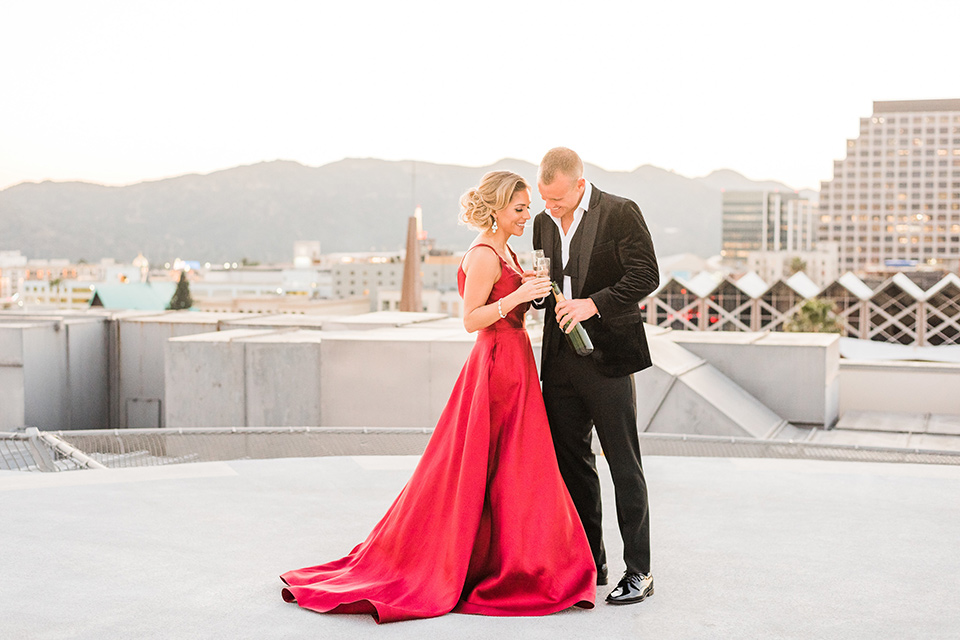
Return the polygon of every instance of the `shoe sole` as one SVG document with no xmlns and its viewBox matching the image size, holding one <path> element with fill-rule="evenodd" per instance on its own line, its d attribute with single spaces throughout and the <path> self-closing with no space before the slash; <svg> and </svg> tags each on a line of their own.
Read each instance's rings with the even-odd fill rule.
<svg viewBox="0 0 960 640">
<path fill-rule="evenodd" d="M 609 604 L 616 605 L 622 605 L 639 603 L 643 601 L 648 597 L 654 595 L 654 589 L 652 588 L 635 598 L 623 600 L 612 600 L 608 597 L 605 601 Z"/>
</svg>

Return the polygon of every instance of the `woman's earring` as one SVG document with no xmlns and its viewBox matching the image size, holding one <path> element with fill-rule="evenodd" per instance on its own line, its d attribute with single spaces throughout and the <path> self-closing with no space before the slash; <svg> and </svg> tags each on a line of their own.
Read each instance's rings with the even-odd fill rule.
<svg viewBox="0 0 960 640">
<path fill-rule="evenodd" d="M 498 229 L 498 226 L 497 221 L 494 217 L 493 223 L 491 229 L 491 233 L 496 233 Z"/>
</svg>

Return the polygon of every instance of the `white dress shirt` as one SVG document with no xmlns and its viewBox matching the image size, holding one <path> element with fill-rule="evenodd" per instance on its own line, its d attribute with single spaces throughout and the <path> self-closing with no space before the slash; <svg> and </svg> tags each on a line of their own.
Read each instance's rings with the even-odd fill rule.
<svg viewBox="0 0 960 640">
<path fill-rule="evenodd" d="M 551 215 L 550 217 L 557 226 L 560 234 L 562 249 L 562 265 L 565 270 L 570 254 L 570 247 L 571 241 L 584 215 L 588 209 L 590 200 L 592 193 L 592 186 L 590 182 L 586 180 L 584 192 L 579 205 L 573 214 L 573 221 L 566 233 L 564 233 L 561 220 Z M 564 295 L 568 300 L 573 299 L 572 290 L 571 278 L 565 275 L 563 278 L 562 289 Z"/>
</svg>

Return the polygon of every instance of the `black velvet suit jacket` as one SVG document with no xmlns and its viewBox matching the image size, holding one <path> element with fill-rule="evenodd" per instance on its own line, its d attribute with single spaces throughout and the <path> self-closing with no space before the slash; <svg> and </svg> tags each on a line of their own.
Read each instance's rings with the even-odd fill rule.
<svg viewBox="0 0 960 640">
<path fill-rule="evenodd" d="M 562 265 L 560 231 L 548 212 L 541 212 L 534 218 L 533 245 L 551 259 L 551 277 L 562 287 L 564 273 L 571 276 L 573 298 L 592 298 L 600 314 L 582 322 L 594 345 L 594 352 L 590 355 L 601 374 L 612 377 L 627 375 L 651 366 L 651 361 L 639 305 L 659 285 L 659 272 L 652 240 L 639 207 L 630 200 L 602 192 L 594 186 L 588 208 L 571 241 L 571 255 L 565 271 Z M 551 294 L 542 307 L 546 309 L 540 373 L 548 370 L 564 339 L 556 320 L 554 299 Z"/>
</svg>

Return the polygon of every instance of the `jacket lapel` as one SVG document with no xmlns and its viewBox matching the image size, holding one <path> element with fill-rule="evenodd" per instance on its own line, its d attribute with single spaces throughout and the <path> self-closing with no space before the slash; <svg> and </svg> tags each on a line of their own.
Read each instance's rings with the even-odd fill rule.
<svg viewBox="0 0 960 640">
<path fill-rule="evenodd" d="M 577 277 L 572 283 L 572 292 L 575 298 L 579 298 L 586 279 L 598 228 L 600 192 L 594 185 L 589 207 L 580 223 L 577 233 L 582 234 L 579 242 L 577 272 Z"/>
<path fill-rule="evenodd" d="M 562 267 L 560 259 L 560 254 L 562 251 L 559 233 L 556 226 L 549 213 L 543 213 L 545 217 L 541 226 L 542 234 L 541 239 L 545 257 L 549 257 L 551 262 L 550 275 L 551 279 L 556 281 L 562 284 L 562 275 L 558 276 L 557 274 L 562 272 Z"/>
</svg>

